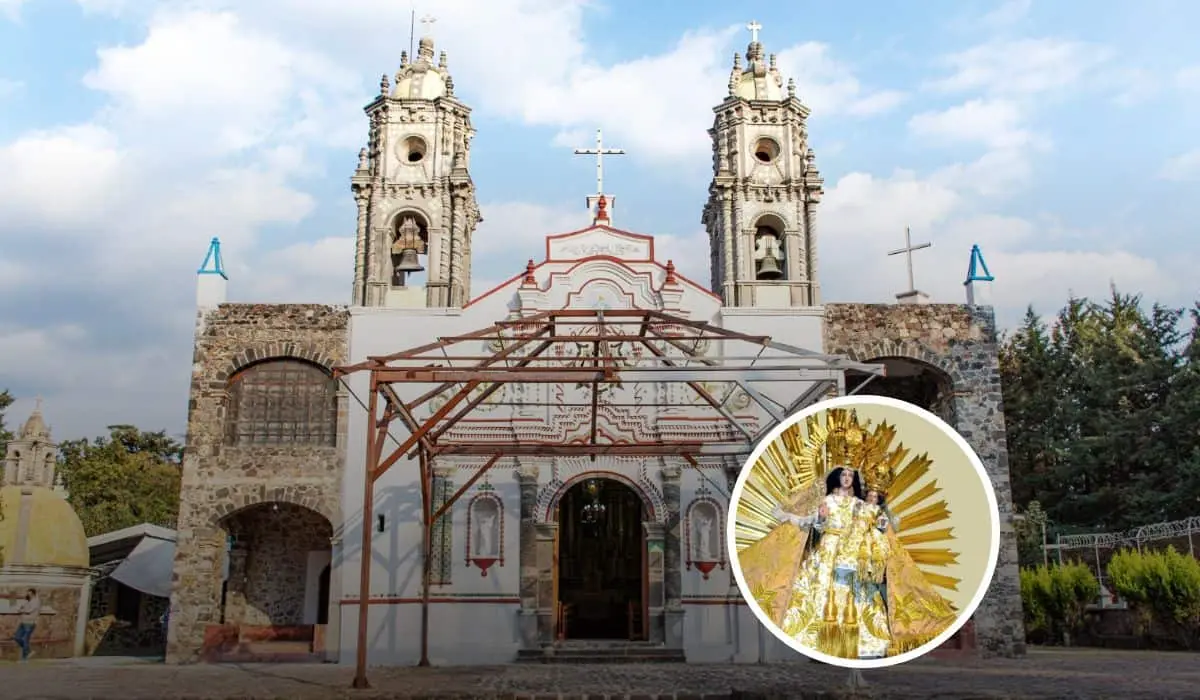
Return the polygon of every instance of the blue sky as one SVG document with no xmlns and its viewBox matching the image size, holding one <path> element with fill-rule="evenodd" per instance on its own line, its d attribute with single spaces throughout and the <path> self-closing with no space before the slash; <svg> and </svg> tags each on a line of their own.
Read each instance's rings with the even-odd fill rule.
<svg viewBox="0 0 1200 700">
<path fill-rule="evenodd" d="M 593 162 L 570 154 L 603 127 L 607 144 L 629 152 L 606 163 L 606 188 L 618 196 L 617 226 L 659 236 L 659 251 L 696 280 L 708 281 L 706 244 L 699 221 L 711 168 L 707 135 L 712 106 L 722 100 L 734 51 L 745 51 L 751 18 L 763 24 L 762 40 L 812 111 L 810 134 L 827 190 L 820 214 L 822 287 L 827 301 L 887 301 L 905 285 L 903 263 L 885 254 L 902 243 L 904 226 L 935 246 L 917 255 L 917 283 L 937 300 L 960 301 L 970 245 L 979 242 L 997 281 L 989 292 L 1003 325 L 1017 319 L 1027 303 L 1051 314 L 1069 294 L 1104 295 L 1110 283 L 1169 303 L 1187 304 L 1197 296 L 1200 142 L 1200 50 L 1187 28 L 1200 26 L 1200 3 L 1166 0 L 1137 3 L 1063 0 L 777 3 L 748 11 L 724 2 L 521 0 L 416 2 L 417 15 L 434 12 L 437 49 L 447 51 L 458 95 L 474 108 L 473 172 L 485 221 L 476 233 L 475 294 L 514 274 L 541 251 L 541 237 L 586 224 L 583 198 L 593 187 Z M 347 182 L 367 133 L 362 110 L 409 44 L 410 4 L 401 0 L 0 0 L 0 383 L 21 397 L 9 421 L 22 419 L 39 393 L 59 437 L 95 434 L 113 422 L 183 432 L 190 367 L 195 272 L 211 235 L 223 238 L 232 301 L 347 301 L 350 284 L 354 214 Z"/>
</svg>

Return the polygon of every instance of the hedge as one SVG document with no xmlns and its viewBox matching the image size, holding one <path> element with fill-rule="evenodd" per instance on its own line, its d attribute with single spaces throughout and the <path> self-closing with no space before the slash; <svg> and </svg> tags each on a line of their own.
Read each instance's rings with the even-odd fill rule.
<svg viewBox="0 0 1200 700">
<path fill-rule="evenodd" d="M 1027 638 L 1032 642 L 1070 645 L 1070 637 L 1082 627 L 1085 608 L 1096 601 L 1100 591 L 1099 583 L 1088 567 L 1081 564 L 1064 564 L 1021 569 L 1020 582 Z"/>
<path fill-rule="evenodd" d="M 1196 649 L 1200 640 L 1200 561 L 1169 546 L 1166 550 L 1142 552 L 1127 549 L 1114 555 L 1106 568 L 1114 592 L 1126 601 L 1137 614 L 1142 634 L 1150 637 L 1156 632 L 1169 635 L 1189 649 Z"/>
</svg>

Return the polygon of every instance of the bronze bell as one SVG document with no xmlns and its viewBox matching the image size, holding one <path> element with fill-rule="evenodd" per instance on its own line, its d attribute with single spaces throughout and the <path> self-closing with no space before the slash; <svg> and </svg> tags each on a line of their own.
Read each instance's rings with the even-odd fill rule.
<svg viewBox="0 0 1200 700">
<path fill-rule="evenodd" d="M 394 271 L 407 273 L 414 272 L 419 272 L 424 270 L 419 261 L 417 250 L 412 248 L 404 248 L 397 254 L 393 256 L 394 267 Z"/>
<path fill-rule="evenodd" d="M 772 255 L 768 255 L 760 259 L 757 270 L 757 278 L 761 280 L 776 280 L 782 278 L 782 272 L 779 267 L 777 258 Z"/>
</svg>

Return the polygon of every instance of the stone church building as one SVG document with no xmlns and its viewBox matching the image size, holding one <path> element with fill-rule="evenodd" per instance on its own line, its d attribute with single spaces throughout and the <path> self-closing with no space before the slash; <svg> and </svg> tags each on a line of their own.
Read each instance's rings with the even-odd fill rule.
<svg viewBox="0 0 1200 700">
<path fill-rule="evenodd" d="M 588 315 L 651 313 L 665 323 L 770 339 L 768 356 L 818 359 L 831 383 L 778 381 L 760 390 L 730 388 L 709 406 L 699 399 L 716 386 L 617 385 L 601 397 L 599 384 L 509 383 L 490 399 L 479 392 L 447 435 L 476 444 L 565 446 L 603 436 L 611 444 L 673 435 L 699 442 L 721 441 L 735 419 L 759 434 L 786 414 L 768 407 L 799 408 L 837 390 L 896 396 L 934 411 L 962 432 L 989 470 L 1001 509 L 1001 555 L 990 594 L 952 645 L 968 653 L 1010 656 L 1024 651 L 994 320 L 989 307 L 933 303 L 914 290 L 891 304 L 829 304 L 820 295 L 818 245 L 818 215 L 823 183 L 808 141 L 806 108 L 752 28 L 752 42 L 733 62 L 727 93 L 714 108 L 712 181 L 702 215 L 712 250 L 708 284 L 687 279 L 655 254 L 654 238 L 613 226 L 614 201 L 598 182 L 590 226 L 570 233 L 547 232 L 544 250 L 529 250 L 530 264 L 495 289 L 471 289 L 472 239 L 481 216 L 471 172 L 471 109 L 457 97 L 446 58 L 427 37 L 366 107 L 370 134 L 350 183 L 358 211 L 352 297 L 348 305 L 226 303 L 226 277 L 216 239 L 198 276 L 198 312 L 169 633 L 169 661 L 322 659 L 354 664 L 361 637 L 371 664 L 506 663 L 597 639 L 686 660 L 755 662 L 795 658 L 758 625 L 733 584 L 725 535 L 727 500 L 741 461 L 733 455 L 699 460 L 684 454 L 575 456 L 555 447 L 487 460 L 477 453 L 398 454 L 386 470 L 375 469 L 367 518 L 366 470 L 379 461 L 369 451 L 368 374 L 335 369 L 453 337 L 459 354 L 497 358 L 505 339 L 477 332 L 494 324 L 570 312 Z M 740 353 L 729 340 L 699 351 L 694 364 L 710 368 Z M 403 385 L 394 399 L 446 414 L 447 402 L 413 398 L 430 387 Z M 443 510 L 424 536 L 425 490 L 432 510 Z M 387 434 L 393 449 L 409 436 Z"/>
</svg>

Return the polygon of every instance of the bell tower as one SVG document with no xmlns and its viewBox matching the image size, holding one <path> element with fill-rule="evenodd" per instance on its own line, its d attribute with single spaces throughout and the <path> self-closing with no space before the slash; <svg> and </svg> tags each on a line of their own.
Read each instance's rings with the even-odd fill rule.
<svg viewBox="0 0 1200 700">
<path fill-rule="evenodd" d="M 471 237 L 481 219 L 469 170 L 470 142 L 474 135 L 468 107 L 456 98 L 445 51 L 435 58 L 434 41 L 426 32 L 412 61 L 406 51 L 401 54 L 401 66 L 392 79 L 382 76 L 379 96 L 364 108 L 370 120 L 368 146 L 360 151 L 358 166 L 350 182 L 358 209 L 353 305 L 419 308 L 422 307 L 461 307 L 470 297 Z M 428 18 L 421 20 L 427 27 L 435 20 Z"/>
<path fill-rule="evenodd" d="M 716 115 L 713 128 L 709 130 L 713 145 L 713 178 L 701 220 L 709 235 L 713 291 L 730 307 L 786 308 L 820 305 L 817 271 L 816 211 L 824 187 L 808 142 L 806 122 L 810 110 L 797 98 L 794 80 L 785 82 L 777 69 L 775 54 L 766 55 L 758 36 L 761 24 L 750 22 L 751 39 L 744 57 L 735 53 L 726 99 L 714 109 Z"/>
</svg>

